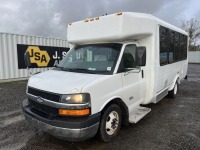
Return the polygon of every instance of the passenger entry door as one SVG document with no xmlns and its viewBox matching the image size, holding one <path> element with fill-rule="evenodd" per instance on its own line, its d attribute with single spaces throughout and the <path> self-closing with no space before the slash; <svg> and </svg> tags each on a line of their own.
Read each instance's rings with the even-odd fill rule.
<svg viewBox="0 0 200 150">
<path fill-rule="evenodd" d="M 124 92 L 124 96 L 126 103 L 127 105 L 128 103 L 129 111 L 131 111 L 136 106 L 137 106 L 143 102 L 145 94 L 145 88 L 144 75 L 144 71 L 145 67 L 142 67 L 138 68 L 136 62 L 136 50 L 137 46 L 134 44 L 129 44 L 125 46 L 123 54 L 120 65 L 121 70 L 123 70 L 121 76 L 122 74 L 123 88 Z"/>
</svg>

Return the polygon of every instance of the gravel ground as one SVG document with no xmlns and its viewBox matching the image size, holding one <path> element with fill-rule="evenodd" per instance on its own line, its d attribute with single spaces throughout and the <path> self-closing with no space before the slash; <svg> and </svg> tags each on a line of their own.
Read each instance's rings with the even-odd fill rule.
<svg viewBox="0 0 200 150">
<path fill-rule="evenodd" d="M 185 149 L 196 150 L 200 149 L 200 99 L 200 65 L 190 64 L 188 74 L 188 81 L 185 80 L 180 86 L 179 93 L 175 99 L 171 99 L 165 98 L 157 104 L 148 105 L 152 110 L 146 117 L 136 124 L 133 124 L 128 127 L 123 127 L 115 140 L 109 143 L 104 143 L 99 141 L 95 138 L 82 142 L 71 142 L 59 140 L 48 134 L 44 133 L 33 127 L 25 121 L 21 111 L 21 101 L 26 98 L 25 91 L 27 81 L 23 81 L 4 83 L 0 83 L 0 149 L 7 150 L 11 149 L 12 150 L 21 149 L 25 150 L 30 149 L 38 150 L 39 149 L 64 149 L 75 150 L 86 149 L 90 150 L 97 149 L 95 150 L 114 149 L 125 150 L 132 149 L 140 150 L 149 149 L 156 150 L 167 149 L 171 150 L 174 149 L 181 150 Z"/>
</svg>

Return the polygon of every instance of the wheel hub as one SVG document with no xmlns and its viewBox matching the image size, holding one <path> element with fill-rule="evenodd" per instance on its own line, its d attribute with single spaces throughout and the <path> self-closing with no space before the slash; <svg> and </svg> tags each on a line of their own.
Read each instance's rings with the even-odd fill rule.
<svg viewBox="0 0 200 150">
<path fill-rule="evenodd" d="M 114 134 L 114 133 L 117 129 L 119 122 L 119 116 L 117 112 L 116 111 L 112 111 L 108 116 L 107 118 L 106 125 L 106 131 L 108 135 L 110 135 Z"/>
<path fill-rule="evenodd" d="M 117 122 L 118 124 L 117 120 L 118 121 L 115 117 L 115 119 L 113 119 L 111 123 L 113 125 L 111 126 L 114 130 L 117 126 Z"/>
</svg>

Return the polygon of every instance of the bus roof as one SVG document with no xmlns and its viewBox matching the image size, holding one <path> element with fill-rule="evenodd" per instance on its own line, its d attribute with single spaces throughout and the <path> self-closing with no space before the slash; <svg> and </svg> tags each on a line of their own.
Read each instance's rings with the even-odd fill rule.
<svg viewBox="0 0 200 150">
<path fill-rule="evenodd" d="M 99 17 L 91 18 L 76 22 L 72 23 L 68 25 L 68 32 L 67 39 L 68 37 L 68 42 L 74 44 L 94 43 L 107 42 L 112 42 L 130 40 L 137 40 L 145 37 L 151 35 L 156 34 L 158 25 L 160 25 L 181 33 L 187 35 L 189 35 L 184 31 L 168 23 L 149 14 L 142 13 L 128 12 L 124 12 L 122 13 L 118 13 Z"/>
</svg>

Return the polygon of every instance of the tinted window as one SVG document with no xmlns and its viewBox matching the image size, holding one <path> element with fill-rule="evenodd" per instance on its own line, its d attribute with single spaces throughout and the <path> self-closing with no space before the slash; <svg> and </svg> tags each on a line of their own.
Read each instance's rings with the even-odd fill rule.
<svg viewBox="0 0 200 150">
<path fill-rule="evenodd" d="M 160 26 L 160 61 L 160 65 L 166 65 L 166 64 L 175 62 L 187 59 L 187 36 L 185 35 L 164 27 Z"/>
<path fill-rule="evenodd" d="M 136 49 L 136 45 L 127 45 L 124 50 L 123 57 L 122 56 L 123 64 L 125 69 L 128 68 L 135 68 L 136 66 L 135 57 Z"/>
<path fill-rule="evenodd" d="M 183 58 L 184 60 L 187 59 L 187 36 L 184 35 L 183 40 Z"/>
<path fill-rule="evenodd" d="M 168 63 L 168 45 L 169 47 L 168 40 L 168 31 L 167 29 L 162 27 L 161 29 L 160 27 L 160 64 L 163 65 Z"/>
<path fill-rule="evenodd" d="M 179 45 L 179 33 L 175 32 L 175 37 L 174 42 L 175 46 L 174 44 L 175 57 L 175 61 L 179 61 L 180 60 L 180 56 Z"/>
<path fill-rule="evenodd" d="M 180 35 L 180 46 L 179 50 L 180 60 L 183 60 L 187 58 L 187 37 L 184 35 Z"/>
<path fill-rule="evenodd" d="M 175 61 L 175 57 L 174 44 L 174 31 L 169 30 L 169 63 L 173 63 Z"/>
</svg>

